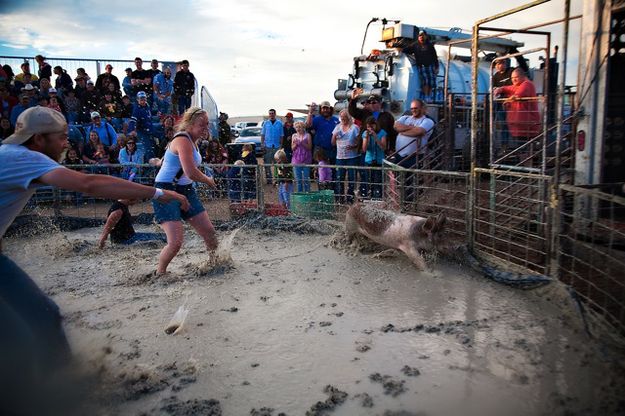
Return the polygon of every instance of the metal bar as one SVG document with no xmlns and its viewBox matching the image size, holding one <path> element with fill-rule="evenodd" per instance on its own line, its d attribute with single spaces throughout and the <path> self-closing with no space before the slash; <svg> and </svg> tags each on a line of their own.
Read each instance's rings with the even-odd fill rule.
<svg viewBox="0 0 625 416">
<path fill-rule="evenodd" d="M 559 80 L 560 80 L 557 97 L 556 137 L 555 156 L 555 162 L 553 178 L 551 185 L 551 194 L 553 198 L 550 203 L 550 210 L 552 217 L 551 239 L 552 255 L 552 260 L 550 263 L 550 274 L 560 279 L 560 258 L 559 254 L 560 250 L 560 238 L 559 240 L 561 221 L 560 211 L 561 209 L 562 193 L 558 186 L 560 182 L 561 145 L 562 141 L 565 91 L 566 85 L 566 74 L 568 55 L 568 44 L 570 16 L 570 0 L 565 0 L 564 11 L 564 23 L 562 43 L 562 57 L 559 72 Z"/>
<path fill-rule="evenodd" d="M 477 21 L 474 27 L 478 27 L 485 23 L 496 20 L 503 17 L 514 14 L 520 11 L 523 11 L 542 4 L 549 2 L 551 0 L 537 0 L 517 7 L 494 15 Z"/>
</svg>

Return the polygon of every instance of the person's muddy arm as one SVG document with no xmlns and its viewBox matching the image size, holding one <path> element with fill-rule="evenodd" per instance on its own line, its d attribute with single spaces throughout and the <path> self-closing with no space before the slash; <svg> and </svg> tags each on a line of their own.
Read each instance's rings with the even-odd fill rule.
<svg viewBox="0 0 625 416">
<path fill-rule="evenodd" d="M 117 209 L 111 213 L 108 217 L 99 240 L 99 248 L 104 248 L 107 239 L 110 233 L 114 228 L 122 217 L 123 213 L 121 209 Z"/>
</svg>

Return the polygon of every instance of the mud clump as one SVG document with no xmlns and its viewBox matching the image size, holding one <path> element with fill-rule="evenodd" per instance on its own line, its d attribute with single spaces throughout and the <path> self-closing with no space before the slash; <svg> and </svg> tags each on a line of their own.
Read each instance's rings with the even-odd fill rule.
<svg viewBox="0 0 625 416">
<path fill-rule="evenodd" d="M 323 402 L 319 401 L 315 404 L 306 412 L 305 416 L 321 416 L 326 415 L 333 411 L 336 407 L 344 403 L 348 395 L 348 394 L 328 384 L 324 389 L 324 393 L 328 394 L 330 396 Z"/>
<path fill-rule="evenodd" d="M 405 384 L 405 380 L 397 380 L 388 375 L 383 376 L 378 373 L 374 373 L 369 376 L 369 379 L 373 382 L 382 384 L 384 390 L 384 394 L 389 395 L 396 397 L 403 393 L 407 390 L 404 385 Z"/>
<path fill-rule="evenodd" d="M 222 414 L 221 406 L 219 401 L 214 399 L 204 400 L 206 399 L 191 399 L 183 402 L 174 396 L 162 400 L 162 405 L 159 410 L 169 415 L 180 416 L 193 416 L 197 415 L 210 416 L 221 416 Z"/>
<path fill-rule="evenodd" d="M 250 413 L 251 416 L 273 416 L 273 412 L 276 410 L 272 408 L 263 407 L 259 409 L 257 409 L 253 408 Z M 286 416 L 286 414 L 282 412 L 281 412 L 276 415 L 277 416 Z"/>
<path fill-rule="evenodd" d="M 403 374 L 407 375 L 405 376 L 415 377 L 420 375 L 421 374 L 419 370 L 416 368 L 405 365 L 401 370 Z"/>
<path fill-rule="evenodd" d="M 369 394 L 365 393 L 361 393 L 354 396 L 354 399 L 360 399 L 361 406 L 366 408 L 370 408 L 374 406 L 374 403 L 372 398 Z"/>
</svg>

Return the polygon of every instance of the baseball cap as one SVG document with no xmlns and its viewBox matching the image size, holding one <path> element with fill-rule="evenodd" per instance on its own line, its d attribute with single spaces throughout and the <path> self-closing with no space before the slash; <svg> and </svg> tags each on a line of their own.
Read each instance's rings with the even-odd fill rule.
<svg viewBox="0 0 625 416">
<path fill-rule="evenodd" d="M 147 96 L 145 92 L 143 91 L 139 91 L 137 94 L 137 98 L 147 98 Z"/>
<path fill-rule="evenodd" d="M 92 111 L 90 115 L 91 119 L 97 118 L 101 117 L 100 113 L 96 111 Z"/>
<path fill-rule="evenodd" d="M 293 117 L 293 113 L 292 112 L 288 112 L 286 115 L 286 117 Z"/>
<path fill-rule="evenodd" d="M 87 85 L 94 85 L 94 84 L 93 80 L 90 79 L 86 81 Z"/>
<path fill-rule="evenodd" d="M 14 134 L 3 140 L 3 144 L 22 144 L 29 140 L 33 135 L 38 134 L 53 133 L 65 131 L 67 128 L 67 124 L 65 118 L 60 112 L 46 107 L 38 106 L 26 109 L 18 116 Z"/>
<path fill-rule="evenodd" d="M 330 103 L 331 102 L 326 101 L 322 101 L 319 105 L 321 107 L 332 107 Z"/>
<path fill-rule="evenodd" d="M 49 88 L 48 93 L 51 94 L 56 94 L 57 92 L 58 91 L 54 88 Z"/>
<path fill-rule="evenodd" d="M 381 102 L 381 100 L 380 96 L 376 95 L 371 95 L 367 98 L 366 102 L 370 103 L 371 102 Z"/>
</svg>

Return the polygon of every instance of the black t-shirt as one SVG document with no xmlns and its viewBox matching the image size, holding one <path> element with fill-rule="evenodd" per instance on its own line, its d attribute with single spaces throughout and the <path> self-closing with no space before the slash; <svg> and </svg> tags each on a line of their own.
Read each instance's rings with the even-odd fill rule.
<svg viewBox="0 0 625 416">
<path fill-rule="evenodd" d="M 136 79 L 143 80 L 151 77 L 150 71 L 141 69 L 143 70 L 134 70 L 131 74 L 131 79 Z M 138 92 L 143 91 L 151 94 L 152 88 L 151 84 L 138 84 L 133 87 L 133 93 L 136 95 Z"/>
<path fill-rule="evenodd" d="M 115 201 L 109 209 L 107 217 L 113 212 L 120 209 L 122 210 L 122 216 L 113 229 L 110 234 L 111 242 L 114 243 L 122 243 L 130 238 L 135 235 L 135 231 L 132 225 L 132 218 L 128 208 L 129 207 L 118 201 Z"/>
</svg>

